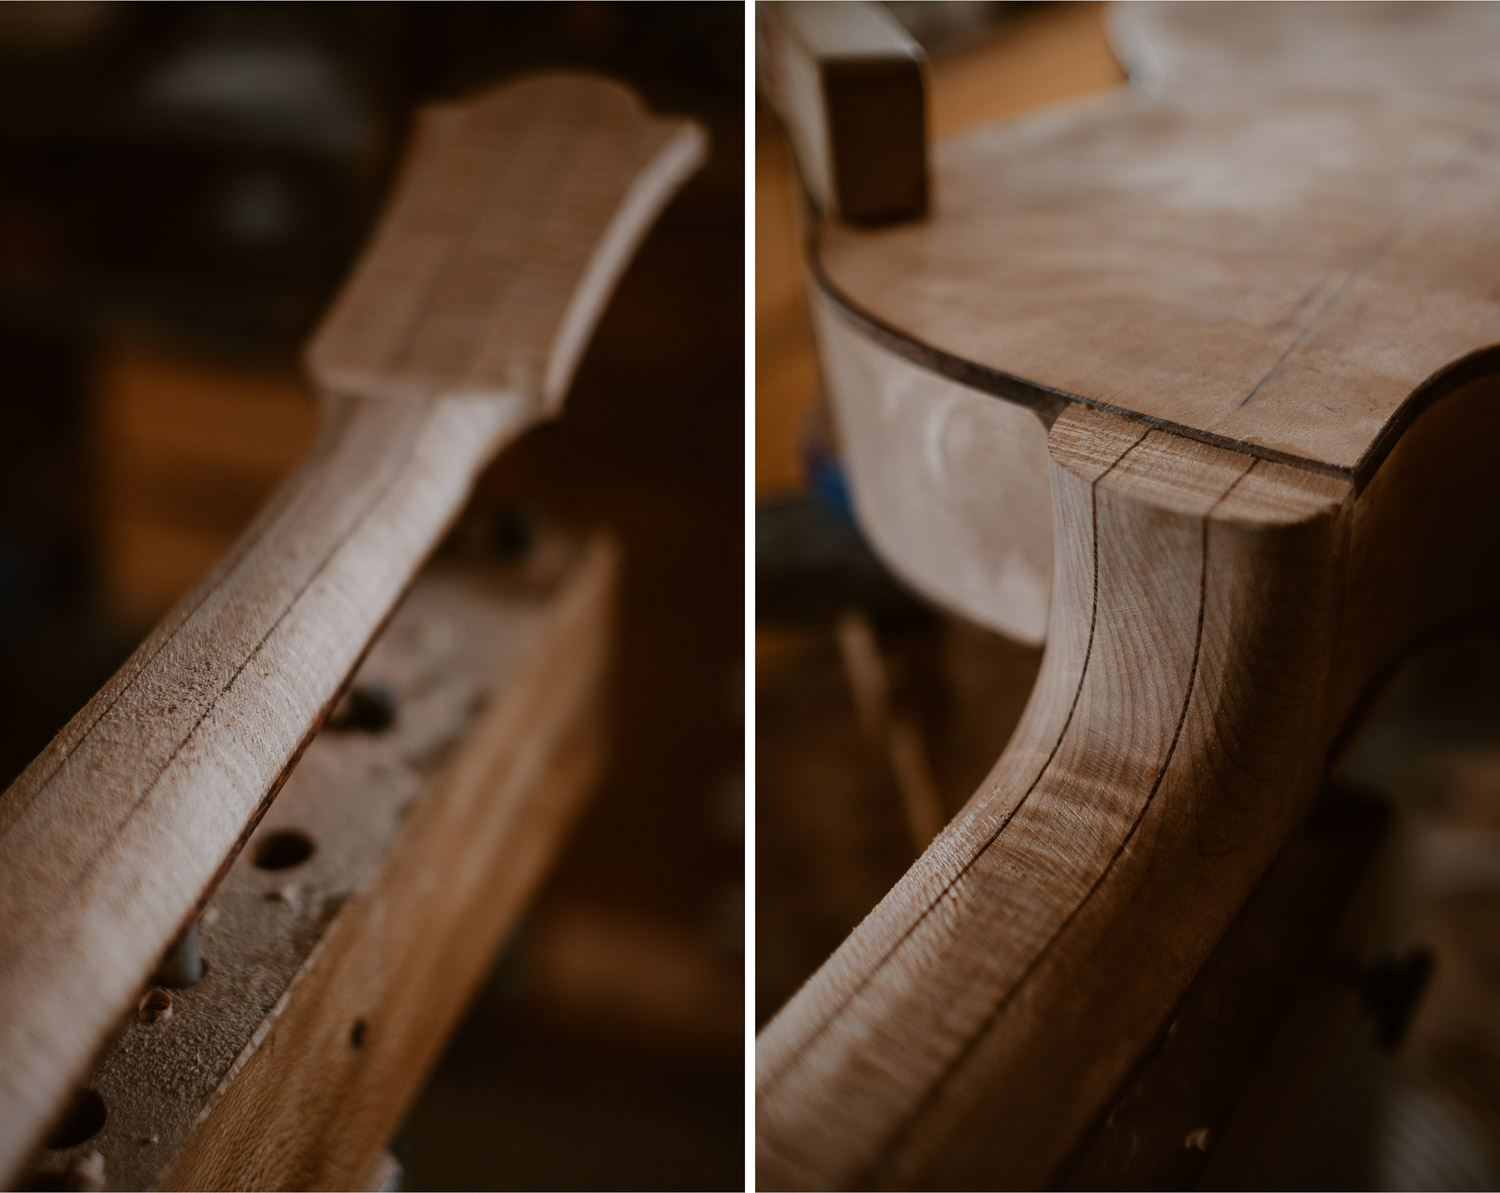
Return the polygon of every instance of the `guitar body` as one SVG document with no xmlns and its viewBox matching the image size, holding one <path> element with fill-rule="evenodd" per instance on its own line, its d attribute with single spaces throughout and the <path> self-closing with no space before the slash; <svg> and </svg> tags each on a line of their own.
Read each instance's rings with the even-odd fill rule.
<svg viewBox="0 0 1500 1193">
<path fill-rule="evenodd" d="M 1003 495 L 996 473 L 1017 471 L 1012 523 L 1047 504 L 1034 500 L 1043 468 L 1015 457 L 1044 455 L 1043 430 L 1065 408 L 1106 409 L 1181 437 L 1365 485 L 1414 418 L 1461 382 L 1500 368 L 1487 354 L 1500 343 L 1500 292 L 1497 288 L 1500 74 L 1491 68 L 1500 39 L 1500 10 L 1491 5 L 1321 6 L 1159 4 L 1112 9 L 1115 45 L 1139 81 L 1124 92 L 996 128 L 983 128 L 934 147 L 933 208 L 925 219 L 876 229 L 824 224 L 811 253 L 817 326 L 830 391 L 850 440 L 849 462 L 865 526 L 896 569 L 939 601 L 1019 638 L 1040 639 L 1034 608 L 1004 598 L 1021 580 L 991 579 L 989 600 L 967 592 L 975 536 L 993 535 L 993 502 L 980 502 L 950 539 L 894 524 L 884 488 L 917 476 L 934 492 Z M 1029 573 L 1051 573 L 1030 527 L 1009 544 Z M 1013 414 L 984 413 L 980 394 L 1032 411 L 1042 428 L 1030 430 Z M 1027 440 L 983 449 L 974 440 Z M 989 565 L 1005 571 L 1003 549 Z"/>
<path fill-rule="evenodd" d="M 1489 540 L 1500 507 L 1491 478 L 1500 417 L 1500 222 L 1500 9 L 1487 5 L 1167 5 L 1115 12 L 1116 39 L 1138 82 L 1125 93 L 954 139 L 932 153 L 931 208 L 923 218 L 888 227 L 820 226 L 809 262 L 819 348 L 861 523 L 892 568 L 935 601 L 996 630 L 1047 647 L 1023 722 L 979 791 L 868 918 L 761 1034 L 757 1060 L 760 1181 L 769 1187 L 1041 1187 L 1060 1178 L 1313 800 L 1361 707 L 1408 646 L 1448 626 L 1494 612 L 1500 576 Z"/>
</svg>

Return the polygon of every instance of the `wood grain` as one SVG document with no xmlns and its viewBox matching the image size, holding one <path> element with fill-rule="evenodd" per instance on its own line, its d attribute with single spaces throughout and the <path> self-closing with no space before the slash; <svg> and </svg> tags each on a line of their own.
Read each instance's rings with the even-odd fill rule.
<svg viewBox="0 0 1500 1193">
<path fill-rule="evenodd" d="M 1500 605 L 1500 566 L 1478 544 L 1500 510 L 1490 474 L 1500 392 L 1497 188 L 1495 10 L 1460 7 L 1163 5 L 1128 10 L 1121 27 L 1139 85 L 1127 94 L 955 139 L 936 150 L 935 205 L 929 219 L 875 231 L 825 224 L 813 249 L 820 343 L 862 523 L 894 568 L 938 600 L 1000 630 L 1035 639 L 1040 584 L 1017 581 L 1051 563 L 1043 668 L 1022 723 L 982 788 L 886 898 L 762 1033 L 758 1046 L 758 1169 L 763 1187 L 1038 1187 L 1058 1179 L 1308 806 L 1363 707 L 1411 643 Z M 1039 499 L 1045 457 L 1051 529 Z"/>
<path fill-rule="evenodd" d="M 1500 255 L 1492 172 L 1500 163 L 1486 129 L 1500 103 L 1485 52 L 1499 34 L 1492 7 L 1430 5 L 1411 11 L 1353 4 L 1336 7 L 1136 5 L 1114 14 L 1115 40 L 1137 76 L 1131 89 L 940 143 L 932 217 L 873 232 L 826 224 L 812 253 L 815 330 L 862 525 L 891 567 L 931 599 L 1025 643 L 1041 640 L 1052 564 L 1042 427 L 1073 404 L 1105 409 L 1198 441 L 1366 485 L 1412 423 L 1459 387 L 1500 370 L 1500 309 L 1491 262 Z M 1338 43 L 1348 53 L 1312 54 L 1306 47 Z"/>
<path fill-rule="evenodd" d="M 1168 5 L 1127 9 L 1118 39 L 1145 78 L 1122 94 L 953 138 L 935 146 L 933 218 L 877 231 L 832 224 L 822 229 L 814 260 L 823 288 L 848 314 L 901 353 L 974 386 L 1051 413 L 1073 402 L 1101 406 L 1253 455 L 1366 481 L 1417 404 L 1452 386 L 1443 370 L 1500 340 L 1500 309 L 1491 264 L 1500 248 L 1495 196 L 1500 176 L 1500 143 L 1493 135 L 1500 85 L 1490 65 L 1500 12 L 1488 5 L 1429 5 L 1399 14 L 1382 5 L 1298 6 Z"/>
<path fill-rule="evenodd" d="M 388 212 L 307 355 L 313 380 L 325 394 L 323 431 L 310 455 L 218 567 L 187 597 L 0 800 L 0 1164 L 11 1177 L 167 945 L 196 914 L 417 568 L 462 504 L 476 473 L 503 443 L 556 409 L 591 328 L 633 245 L 703 152 L 702 133 L 691 123 L 650 118 L 625 88 L 586 76 L 540 76 L 423 117 Z"/>
<path fill-rule="evenodd" d="M 83 1149 L 100 1152 L 107 1188 L 349 1188 L 391 1135 L 474 987 L 567 833 L 602 764 L 606 743 L 602 698 L 617 591 L 618 550 L 608 538 L 544 534 L 523 560 L 507 564 L 449 557 L 426 567 L 360 668 L 355 682 L 389 686 L 396 720 L 385 729 L 331 728 L 321 732 L 208 905 L 199 933 L 208 970 L 199 984 L 171 992 L 171 1015 L 157 1021 L 131 1014 L 87 1081 L 108 1110 L 102 1130 L 73 1149 L 45 1151 L 32 1173 L 65 1171 Z M 311 855 L 285 868 L 266 868 L 264 852 L 291 834 L 306 842 Z"/>
<path fill-rule="evenodd" d="M 1491 555 L 1462 548 L 1499 510 L 1483 448 L 1461 443 L 1466 423 L 1477 443 L 1490 443 L 1500 385 L 1479 381 L 1452 394 L 1412 426 L 1367 488 L 1199 443 L 1116 416 L 1074 407 L 1060 415 L 1049 435 L 1056 569 L 1047 647 L 1037 686 L 1013 739 L 979 792 L 887 897 L 763 1032 L 757 1046 L 759 1178 L 764 1187 L 1038 1187 L 1055 1179 L 1090 1125 L 1108 1105 L 1306 808 L 1364 699 L 1411 642 L 1500 604 L 1500 569 Z"/>
<path fill-rule="evenodd" d="M 1039 646 L 1045 637 L 1051 596 L 1053 552 L 1045 426 L 1030 409 L 992 397 L 890 353 L 841 318 L 834 303 L 823 293 L 810 295 L 827 394 L 837 420 L 842 459 L 854 482 L 851 495 L 863 530 L 891 568 L 912 587 L 943 606 L 1027 645 Z"/>
<path fill-rule="evenodd" d="M 901 882 L 761 1036 L 757 1052 L 761 1182 L 779 1187 L 964 1184 L 998 1161 L 989 1178 L 1023 1186 L 1041 1184 L 1140 1046 L 1192 975 L 1201 956 L 1154 947 L 1150 979 L 1124 986 L 1108 975 L 1129 972 L 1135 932 L 1212 945 L 1234 911 L 1216 899 L 1183 900 L 1183 890 L 1256 879 L 1277 844 L 1275 807 L 1236 823 L 1242 776 L 1196 773 L 1214 766 L 1215 731 L 1189 714 L 1217 706 L 1228 682 L 1247 713 L 1260 714 L 1262 673 L 1221 675 L 1247 610 L 1232 607 L 1255 553 L 1269 548 L 1290 556 L 1278 582 L 1296 612 L 1329 604 L 1326 555 L 1348 486 L 1253 462 L 1138 427 L 1118 417 L 1082 412 L 1061 417 L 1051 433 L 1054 517 L 1060 555 L 1049 642 L 1036 689 L 1009 747 L 979 792 Z M 1304 616 L 1252 635 L 1315 667 L 1327 624 Z M 1230 733 L 1284 735 L 1317 707 L 1289 700 Z M 1318 772 L 1282 776 L 1281 816 L 1290 816 Z M 1216 779 L 1230 788 L 1199 814 L 1171 815 Z M 1196 846 L 1204 832 L 1225 838 L 1210 860 Z M 1234 516 L 1253 502 L 1265 520 L 1243 525 Z M 1222 593 L 1231 607 L 1208 608 Z"/>
<path fill-rule="evenodd" d="M 324 392 L 385 399 L 502 400 L 555 413 L 605 301 L 641 238 L 676 187 L 701 164 L 706 149 L 701 129 L 687 121 L 651 119 L 627 88 L 585 75 L 544 75 L 511 85 L 469 103 L 428 108 L 419 118 L 399 183 L 369 246 L 307 349 L 309 373 Z"/>
<path fill-rule="evenodd" d="M 761 43 L 758 58 L 761 85 L 785 123 L 808 194 L 821 214 L 862 224 L 917 217 L 928 205 L 925 73 L 926 58 L 920 47 L 892 16 L 877 4 L 831 3 L 826 0 L 779 0 L 757 6 Z"/>
</svg>

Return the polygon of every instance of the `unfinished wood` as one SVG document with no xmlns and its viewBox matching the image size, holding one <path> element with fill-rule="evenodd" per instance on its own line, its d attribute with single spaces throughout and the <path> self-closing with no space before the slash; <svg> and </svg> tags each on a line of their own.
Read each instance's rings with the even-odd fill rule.
<svg viewBox="0 0 1500 1193">
<path fill-rule="evenodd" d="M 1037 686 L 1013 739 L 980 790 L 894 889 L 761 1034 L 757 1047 L 758 1166 L 762 1187 L 1036 1187 L 1051 1182 L 1123 1083 L 1317 791 L 1354 714 L 1403 650 L 1427 634 L 1500 605 L 1500 562 L 1472 548 L 1476 531 L 1500 514 L 1484 444 L 1493 443 L 1500 388 L 1493 380 L 1459 388 L 1414 423 L 1367 487 L 1199 443 L 1117 416 L 1074 406 L 1060 414 L 1049 435 L 1056 570 L 1047 648 Z"/>
<path fill-rule="evenodd" d="M 836 416 L 842 461 L 851 478 L 851 496 L 864 533 L 894 572 L 916 590 L 941 605 L 1026 645 L 1040 646 L 1046 633 L 1052 581 L 1052 539 L 1045 427 L 1029 409 L 992 398 L 890 353 L 844 322 L 827 296 L 815 293 L 810 297 L 827 394 Z"/>
<path fill-rule="evenodd" d="M 323 430 L 308 458 L 214 571 L 188 596 L 0 800 L 0 1174 L 12 1178 L 119 1015 L 249 834 L 370 640 L 464 499 L 477 472 L 503 443 L 557 408 L 584 343 L 635 242 L 703 153 L 702 133 L 689 122 L 654 119 L 619 85 L 584 75 L 537 76 L 465 103 L 433 109 L 418 121 L 414 145 L 375 238 L 309 349 L 310 375 L 324 395 Z"/>
<path fill-rule="evenodd" d="M 924 88 L 925 56 L 915 41 L 883 7 L 873 3 L 820 0 L 778 0 L 756 6 L 762 36 L 758 65 L 763 89 L 785 122 L 809 196 L 822 214 L 859 223 L 872 223 L 919 216 L 927 205 L 926 105 Z"/>
<path fill-rule="evenodd" d="M 1116 95 L 942 141 L 934 149 L 934 212 L 928 220 L 875 230 L 823 227 L 813 257 L 822 288 L 865 332 L 931 369 L 1049 415 L 1072 403 L 1104 406 L 1221 446 L 1365 482 L 1414 411 L 1457 383 L 1455 363 L 1488 370 L 1500 320 L 1493 264 L 1500 254 L 1494 199 L 1500 179 L 1500 143 L 1490 134 L 1500 105 L 1500 75 L 1492 69 L 1500 12 L 1494 5 L 1166 5 L 1126 9 L 1121 44 L 1142 83 Z"/>
<path fill-rule="evenodd" d="M 932 61 L 930 73 L 930 127 L 933 138 L 944 138 L 960 131 L 1121 85 L 1125 76 L 1104 32 L 1104 4 L 1098 0 L 1077 0 L 1063 5 L 1011 8 L 997 24 L 992 37 L 969 41 Z"/>
<path fill-rule="evenodd" d="M 858 717 L 865 735 L 885 753 L 902 805 L 915 853 L 924 849 L 943 827 L 946 816 L 921 725 L 911 709 L 899 707 L 893 698 L 891 677 L 870 617 L 861 610 L 846 610 L 835 622 L 835 634 Z"/>
<path fill-rule="evenodd" d="M 399 1162 L 389 1150 L 383 1150 L 377 1158 L 372 1168 L 353 1188 L 374 1193 L 399 1193 L 403 1183 L 404 1170 Z"/>
<path fill-rule="evenodd" d="M 763 494 L 798 488 L 803 473 L 799 441 L 803 423 L 818 402 L 820 388 L 803 287 L 806 232 L 805 205 L 780 122 L 758 112 L 755 161 L 756 373 L 756 489 Z M 1102 5 L 1090 0 L 1057 5 L 1011 6 L 997 35 L 930 61 L 928 76 L 929 134 L 934 138 L 1101 90 L 1118 87 L 1124 77 L 1103 33 Z M 1038 454 L 1044 473 L 1045 453 Z"/>
<path fill-rule="evenodd" d="M 93 370 L 94 407 L 90 451 L 97 462 L 99 553 L 109 604 L 136 625 L 151 625 L 171 608 L 233 543 L 235 537 L 304 456 L 315 435 L 318 421 L 314 392 L 306 382 L 287 372 L 259 373 L 129 343 L 106 343 Z"/>
<path fill-rule="evenodd" d="M 617 552 L 611 541 L 550 533 L 523 560 L 507 565 L 450 559 L 425 569 L 360 668 L 355 682 L 389 686 L 397 715 L 387 730 L 324 729 L 207 906 L 199 932 L 208 973 L 192 988 L 170 991 L 170 1015 L 150 1021 L 132 1012 L 87 1081 L 108 1112 L 102 1131 L 73 1149 L 42 1153 L 34 1173 L 67 1168 L 84 1149 L 101 1153 L 107 1188 L 351 1188 L 390 1137 L 517 914 L 547 869 L 600 768 L 605 741 L 602 699 L 616 589 Z M 290 867 L 267 869 L 261 853 L 289 834 L 307 840 L 312 855 Z"/>
</svg>

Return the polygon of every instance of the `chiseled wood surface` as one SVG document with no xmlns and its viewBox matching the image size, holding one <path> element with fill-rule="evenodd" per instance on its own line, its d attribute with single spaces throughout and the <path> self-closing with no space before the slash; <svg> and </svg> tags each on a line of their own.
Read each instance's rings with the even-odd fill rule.
<svg viewBox="0 0 1500 1193">
<path fill-rule="evenodd" d="M 1415 408 L 1449 383 L 1442 370 L 1500 341 L 1500 299 L 1493 262 L 1500 257 L 1499 75 L 1493 68 L 1500 13 L 1494 5 L 1160 5 L 1116 12 L 1117 45 L 1139 81 L 1119 94 L 941 142 L 933 148 L 933 205 L 928 219 L 875 231 L 832 225 L 822 229 L 814 260 L 826 292 L 896 350 L 969 384 L 1052 413 L 1077 402 L 1113 408 L 1212 443 L 1365 481 Z"/>
<path fill-rule="evenodd" d="M 755 238 L 756 280 L 756 487 L 759 494 L 781 493 L 801 485 L 802 459 L 799 444 L 802 425 L 822 396 L 803 283 L 806 235 L 803 188 L 796 176 L 781 122 L 757 111 Z M 941 139 L 960 131 L 1121 85 L 1124 77 L 1104 34 L 1101 6 L 1096 0 L 1074 0 L 1069 4 L 1012 7 L 996 36 L 935 57 L 928 68 L 926 101 L 930 137 Z"/>
<path fill-rule="evenodd" d="M 1097 1116 L 1107 1107 L 1308 805 L 1360 703 L 1406 645 L 1447 624 L 1494 611 L 1500 596 L 1500 564 L 1471 546 L 1476 529 L 1500 514 L 1483 445 L 1500 429 L 1500 387 L 1491 379 L 1458 388 L 1412 424 L 1367 486 L 1211 446 L 1083 406 L 1064 410 L 1048 433 L 1056 571 L 1044 666 L 1021 724 L 981 789 L 893 890 L 764 1030 L 757 1045 L 758 1169 L 761 1187 L 1038 1187 L 1057 1179 Z"/>
<path fill-rule="evenodd" d="M 356 682 L 387 684 L 395 696 L 395 722 L 379 732 L 344 727 L 321 732 L 208 905 L 200 932 L 208 972 L 194 987 L 170 992 L 172 1014 L 156 1021 L 131 1014 L 85 1084 L 101 1096 L 107 1113 L 100 1132 L 68 1149 L 40 1153 L 32 1173 L 66 1172 L 91 1150 L 102 1156 L 105 1188 L 355 1188 L 398 1124 L 458 1016 L 563 839 L 601 766 L 607 737 L 601 717 L 615 592 L 616 552 L 609 539 L 541 536 L 525 558 L 510 565 L 446 560 L 424 571 L 361 666 Z M 257 852 L 289 832 L 307 838 L 313 853 L 292 867 L 264 868 Z"/>
<path fill-rule="evenodd" d="M 689 122 L 651 118 L 624 87 L 588 75 L 531 77 L 470 102 L 427 111 L 376 237 L 309 349 L 310 373 L 324 395 L 322 432 L 306 461 L 218 565 L 0 799 L 0 1177 L 11 1179 L 112 1027 L 253 828 L 379 626 L 463 501 L 478 470 L 503 443 L 557 408 L 584 343 L 635 242 L 703 153 L 702 132 Z"/>
<path fill-rule="evenodd" d="M 861 522 L 891 564 L 938 600 L 1020 638 L 1039 637 L 1038 604 L 1047 603 L 1043 666 L 1022 723 L 979 791 L 891 892 L 763 1031 L 757 1047 L 758 1169 L 761 1187 L 1038 1187 L 1059 1180 L 1308 806 L 1364 703 L 1404 649 L 1424 636 L 1500 606 L 1500 563 L 1476 545 L 1500 511 L 1489 460 L 1500 424 L 1497 145 L 1500 84 L 1491 67 L 1500 21 L 1493 7 L 1167 5 L 1127 11 L 1121 40 L 1138 71 L 1132 91 L 938 146 L 928 219 L 873 232 L 826 224 L 814 249 L 820 345 Z"/>
</svg>

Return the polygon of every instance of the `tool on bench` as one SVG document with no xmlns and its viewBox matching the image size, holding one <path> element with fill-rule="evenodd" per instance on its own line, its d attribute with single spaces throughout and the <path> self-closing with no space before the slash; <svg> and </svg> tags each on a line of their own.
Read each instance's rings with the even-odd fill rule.
<svg viewBox="0 0 1500 1193">
<path fill-rule="evenodd" d="M 1496 610 L 1494 443 L 1500 427 L 1500 222 L 1496 221 L 1499 10 L 1486 6 L 1127 4 L 1110 16 L 1136 84 L 1108 97 L 923 145 L 878 130 L 923 128 L 922 54 L 878 5 L 764 3 L 768 81 L 814 201 L 806 271 L 819 356 L 860 525 L 893 572 L 943 608 L 1046 652 L 1024 716 L 980 788 L 896 885 L 762 1031 L 757 1044 L 758 1179 L 765 1188 L 1043 1187 L 1061 1178 L 1313 802 L 1373 693 L 1413 643 Z"/>
</svg>

